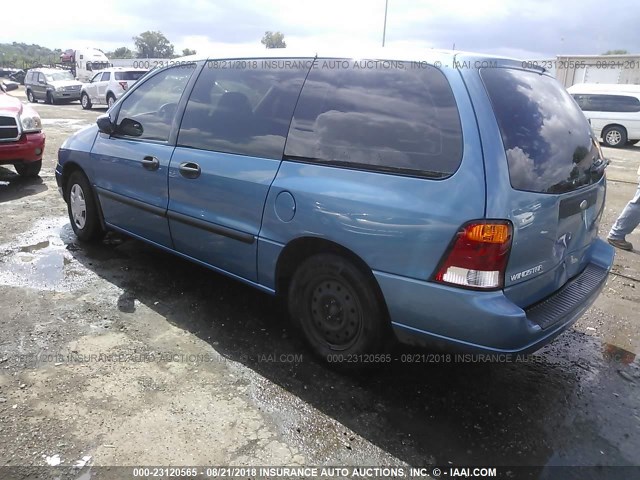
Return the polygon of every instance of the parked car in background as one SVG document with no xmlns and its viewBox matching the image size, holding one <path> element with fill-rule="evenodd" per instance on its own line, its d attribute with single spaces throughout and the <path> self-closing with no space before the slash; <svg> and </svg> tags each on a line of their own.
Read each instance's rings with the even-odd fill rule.
<svg viewBox="0 0 640 480">
<path fill-rule="evenodd" d="M 14 68 L 8 68 L 0 67 L 0 78 L 9 78 L 11 74 L 15 73 L 18 70 Z"/>
<path fill-rule="evenodd" d="M 145 75 L 149 71 L 145 69 L 141 69 L 118 67 L 112 67 L 96 73 L 89 83 L 85 83 L 82 88 L 81 95 L 81 102 L 83 109 L 89 109 L 96 105 L 106 105 L 110 107 L 137 81 Z"/>
<path fill-rule="evenodd" d="M 326 361 L 343 364 L 373 361 L 393 334 L 403 342 L 501 354 L 536 351 L 572 325 L 597 297 L 605 283 L 613 261 L 613 248 L 597 236 L 605 201 L 605 160 L 582 112 L 564 88 L 541 68 L 524 69 L 520 61 L 467 54 L 384 49 L 354 58 L 337 55 L 282 58 L 283 52 L 262 52 L 254 56 L 193 59 L 151 71 L 91 126 L 68 138 L 59 150 L 56 174 L 75 234 L 82 241 L 98 240 L 106 229 L 118 230 L 282 298 L 288 305 L 290 315 L 315 353 Z"/>
<path fill-rule="evenodd" d="M 23 105 L 19 99 L 7 94 L 3 84 L 0 84 L 0 165 L 12 164 L 19 175 L 28 177 L 37 176 L 40 171 L 45 144 L 45 135 L 42 131 L 41 119 L 36 111 L 30 105 Z"/>
<path fill-rule="evenodd" d="M 23 85 L 24 83 L 26 73 L 24 70 L 20 69 L 10 74 L 9 79 Z"/>
<path fill-rule="evenodd" d="M 42 100 L 50 104 L 61 102 L 70 102 L 80 100 L 82 83 L 74 79 L 72 73 L 68 70 L 45 68 L 36 68 L 28 70 L 25 79 L 25 89 L 28 100 L 33 103 Z"/>
<path fill-rule="evenodd" d="M 567 89 L 576 101 L 589 121 L 595 135 L 600 138 L 607 147 L 619 148 L 629 144 L 636 144 L 640 139 L 640 85 L 616 84 L 575 84 Z"/>
<path fill-rule="evenodd" d="M 0 82 L 3 86 L 4 87 L 4 91 L 6 92 L 18 89 L 19 87 L 19 83 L 14 81 L 3 79 Z"/>
</svg>

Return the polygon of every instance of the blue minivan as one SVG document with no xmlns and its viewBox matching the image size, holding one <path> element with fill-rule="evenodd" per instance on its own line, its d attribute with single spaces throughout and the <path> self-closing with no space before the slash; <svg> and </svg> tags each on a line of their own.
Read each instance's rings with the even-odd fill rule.
<svg viewBox="0 0 640 480">
<path fill-rule="evenodd" d="M 347 361 L 377 354 L 394 337 L 403 342 L 502 354 L 529 353 L 541 347 L 572 325 L 595 299 L 603 287 L 613 261 L 613 248 L 597 237 L 606 193 L 605 160 L 584 116 L 570 95 L 545 71 L 515 60 L 449 52 L 384 49 L 357 56 L 290 55 L 285 50 L 228 58 L 186 58 L 147 74 L 92 126 L 73 134 L 60 148 L 56 176 L 75 233 L 81 241 L 98 240 L 108 229 L 122 232 L 285 299 L 293 320 L 314 352 L 323 358 L 338 354 Z"/>
</svg>

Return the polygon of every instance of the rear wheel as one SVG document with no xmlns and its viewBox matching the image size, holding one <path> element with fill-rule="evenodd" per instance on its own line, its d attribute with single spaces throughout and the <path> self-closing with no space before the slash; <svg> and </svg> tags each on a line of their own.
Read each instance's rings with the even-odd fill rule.
<svg viewBox="0 0 640 480">
<path fill-rule="evenodd" d="M 42 160 L 28 163 L 17 164 L 14 166 L 17 172 L 20 176 L 27 177 L 37 177 L 41 169 L 42 164 Z"/>
<path fill-rule="evenodd" d="M 87 110 L 92 108 L 92 104 L 90 100 L 88 95 L 86 93 L 82 93 L 81 100 L 81 104 L 83 109 Z"/>
<path fill-rule="evenodd" d="M 384 339 L 388 324 L 384 306 L 376 294 L 372 279 L 347 259 L 334 254 L 319 254 L 311 257 L 301 264 L 293 276 L 288 293 L 288 302 L 290 314 L 294 323 L 301 331 L 314 353 L 326 361 L 345 367 L 354 367 L 358 365 L 345 363 L 355 355 L 380 353 L 384 345 Z"/>
<path fill-rule="evenodd" d="M 627 141 L 627 134 L 625 129 L 621 127 L 617 126 L 612 126 L 605 129 L 602 136 L 604 144 L 609 147 L 615 148 L 619 148 L 625 145 Z"/>
<path fill-rule="evenodd" d="M 72 228 L 79 240 L 87 242 L 98 240 L 104 235 L 98 214 L 98 208 L 91 187 L 87 178 L 81 171 L 75 171 L 71 175 L 67 183 L 65 192 L 67 197 L 68 212 Z"/>
<path fill-rule="evenodd" d="M 108 108 L 111 108 L 115 102 L 116 100 L 114 95 L 113 94 L 109 94 L 108 96 L 107 94 L 107 102 Z"/>
<path fill-rule="evenodd" d="M 27 98 L 29 102 L 33 103 L 37 103 L 37 101 L 31 89 L 27 90 Z"/>
</svg>

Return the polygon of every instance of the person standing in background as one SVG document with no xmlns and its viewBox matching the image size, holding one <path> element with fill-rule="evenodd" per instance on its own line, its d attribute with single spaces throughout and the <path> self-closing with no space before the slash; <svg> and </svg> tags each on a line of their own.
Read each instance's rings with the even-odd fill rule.
<svg viewBox="0 0 640 480">
<path fill-rule="evenodd" d="M 614 247 L 629 251 L 633 251 L 633 246 L 625 237 L 633 231 L 640 223 L 640 167 L 638 170 L 638 187 L 634 196 L 624 209 L 614 224 L 608 235 L 607 240 Z"/>
</svg>

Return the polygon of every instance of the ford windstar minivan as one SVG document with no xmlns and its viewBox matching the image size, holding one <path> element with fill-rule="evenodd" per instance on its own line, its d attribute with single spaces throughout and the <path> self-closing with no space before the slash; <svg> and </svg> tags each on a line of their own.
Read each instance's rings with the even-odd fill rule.
<svg viewBox="0 0 640 480">
<path fill-rule="evenodd" d="M 76 236 L 82 241 L 98 240 L 106 230 L 117 230 L 285 299 L 292 319 L 317 355 L 352 359 L 379 352 L 394 335 L 403 342 L 506 354 L 530 352 L 543 346 L 574 323 L 600 293 L 613 261 L 613 248 L 597 237 L 605 200 L 605 160 L 581 110 L 566 90 L 542 69 L 532 69 L 514 60 L 447 52 L 382 50 L 356 56 L 297 56 L 284 51 L 230 58 L 189 58 L 151 72 L 130 89 L 98 122 L 67 139 L 60 149 L 56 175 Z"/>
</svg>

